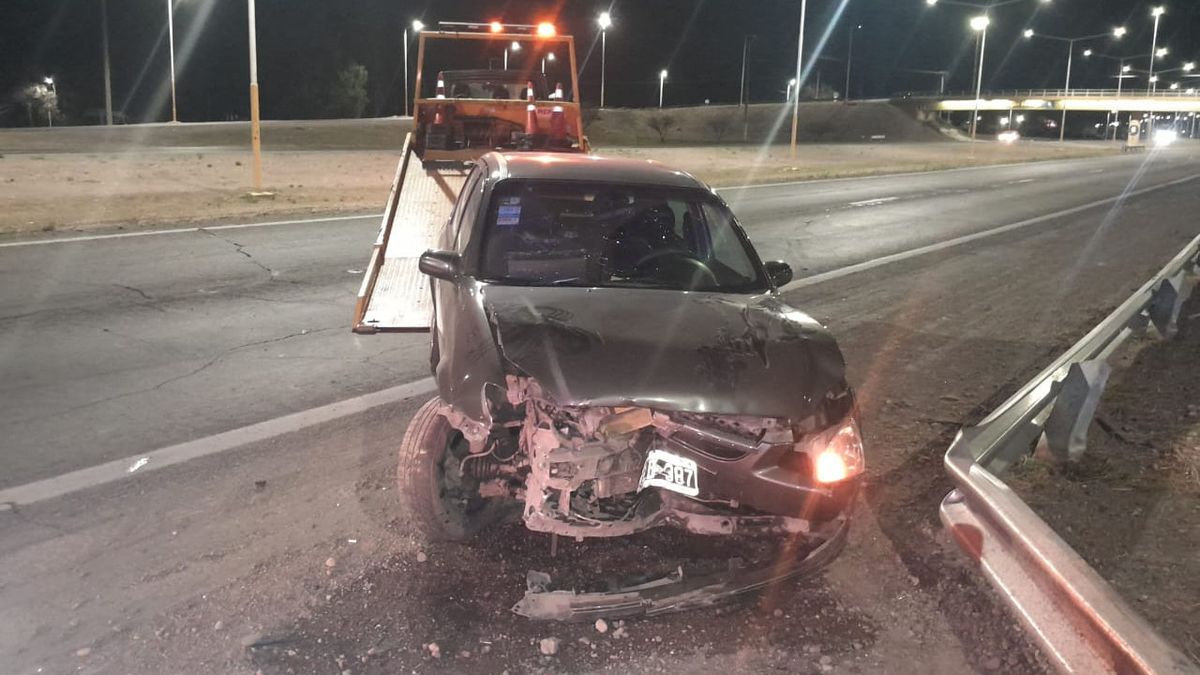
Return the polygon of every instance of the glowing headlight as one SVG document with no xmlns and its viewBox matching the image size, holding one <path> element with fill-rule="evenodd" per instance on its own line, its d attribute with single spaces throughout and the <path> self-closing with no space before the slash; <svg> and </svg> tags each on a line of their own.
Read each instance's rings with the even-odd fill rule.
<svg viewBox="0 0 1200 675">
<path fill-rule="evenodd" d="M 829 485 L 852 478 L 862 473 L 865 469 L 865 463 L 862 440 L 856 421 L 852 418 L 848 418 L 844 422 L 825 431 L 803 439 L 796 449 L 811 456 L 814 477 L 818 483 Z"/>
<path fill-rule="evenodd" d="M 1155 146 L 1169 146 L 1177 140 L 1178 135 L 1176 131 L 1167 129 L 1160 129 L 1155 132 L 1154 137 Z"/>
</svg>

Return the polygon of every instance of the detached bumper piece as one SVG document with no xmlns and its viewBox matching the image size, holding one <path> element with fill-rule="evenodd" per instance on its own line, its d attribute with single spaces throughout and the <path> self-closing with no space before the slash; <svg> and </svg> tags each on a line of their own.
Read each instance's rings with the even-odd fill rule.
<svg viewBox="0 0 1200 675">
<path fill-rule="evenodd" d="M 528 589 L 525 595 L 511 610 L 517 614 L 531 619 L 566 621 L 593 621 L 599 618 L 615 618 L 657 615 L 714 606 L 786 581 L 802 579 L 815 575 L 836 558 L 845 547 L 849 521 L 843 521 L 831 537 L 813 549 L 803 558 L 784 564 L 777 563 L 748 570 L 731 562 L 729 571 L 687 578 L 683 568 L 660 578 L 607 592 L 578 593 L 574 591 L 552 591 L 550 575 L 530 570 L 527 577 Z"/>
</svg>

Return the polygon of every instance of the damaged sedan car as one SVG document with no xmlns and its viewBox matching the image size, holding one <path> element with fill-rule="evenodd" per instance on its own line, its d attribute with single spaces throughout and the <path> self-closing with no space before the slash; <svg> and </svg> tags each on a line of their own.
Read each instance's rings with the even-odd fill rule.
<svg viewBox="0 0 1200 675">
<path fill-rule="evenodd" d="M 764 533 L 810 544 L 809 567 L 832 560 L 842 545 L 864 465 L 863 447 L 841 351 L 824 327 L 780 299 L 779 289 L 793 278 L 785 262 L 762 262 L 723 199 L 693 177 L 652 162 L 559 154 L 489 153 L 476 162 L 438 245 L 419 259 L 420 270 L 433 279 L 432 367 L 439 393 L 415 414 L 404 439 L 399 460 L 400 494 L 419 525 L 432 538 L 464 540 L 504 517 L 520 517 L 529 530 L 574 538 L 621 537 L 660 526 L 713 536 Z"/>
</svg>

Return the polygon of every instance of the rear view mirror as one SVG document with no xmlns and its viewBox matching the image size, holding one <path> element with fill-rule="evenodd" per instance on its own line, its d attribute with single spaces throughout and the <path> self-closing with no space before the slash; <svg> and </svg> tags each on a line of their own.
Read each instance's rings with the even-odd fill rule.
<svg viewBox="0 0 1200 675">
<path fill-rule="evenodd" d="M 793 271 L 787 263 L 782 261 L 768 261 L 764 265 L 767 274 L 773 285 L 778 288 L 784 286 L 793 280 Z"/>
<path fill-rule="evenodd" d="M 419 270 L 430 277 L 450 281 L 455 280 L 460 274 L 460 256 L 454 252 L 446 251 L 427 251 L 419 257 Z"/>
</svg>

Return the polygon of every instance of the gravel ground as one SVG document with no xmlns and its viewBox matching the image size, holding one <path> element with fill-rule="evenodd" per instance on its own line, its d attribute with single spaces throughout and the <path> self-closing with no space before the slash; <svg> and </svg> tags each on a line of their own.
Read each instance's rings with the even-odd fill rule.
<svg viewBox="0 0 1200 675">
<path fill-rule="evenodd" d="M 248 198 L 251 159 L 248 153 L 228 149 L 200 148 L 193 150 L 139 148 L 118 152 L 26 154 L 0 154 L 0 235 L 38 232 L 122 229 L 186 225 L 193 219 L 238 221 L 346 213 L 381 213 L 399 159 L 397 150 L 283 150 L 264 153 L 265 189 L 271 193 L 270 198 Z M 786 149 L 711 146 L 639 148 L 601 147 L 599 153 L 656 160 L 691 172 L 717 186 L 918 171 L 1019 162 L 1096 156 L 1115 152 L 1115 148 L 1097 144 L 1030 143 L 1015 145 L 946 143 L 804 145 L 799 159 L 791 158 Z"/>
<path fill-rule="evenodd" d="M 1200 384 L 1195 367 L 1200 361 L 1200 298 L 1199 294 L 1184 308 L 1180 332 L 1173 342 L 1148 336 L 1118 362 L 1090 432 L 1088 451 L 1076 465 L 1058 467 L 1032 457 L 1016 469 L 1009 482 L 1046 521 L 1117 589 L 1128 603 L 1179 648 L 1200 663 L 1200 519 Z"/>
</svg>

